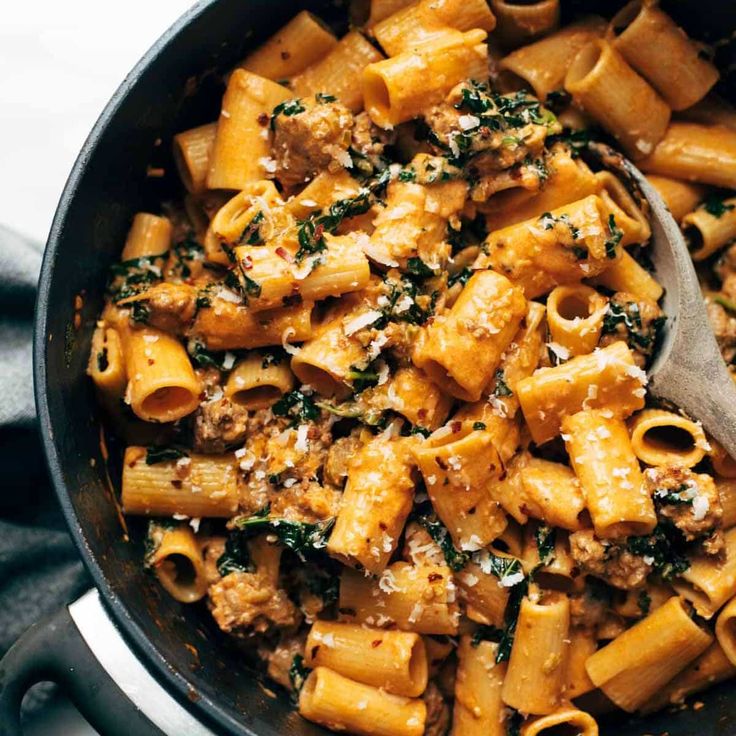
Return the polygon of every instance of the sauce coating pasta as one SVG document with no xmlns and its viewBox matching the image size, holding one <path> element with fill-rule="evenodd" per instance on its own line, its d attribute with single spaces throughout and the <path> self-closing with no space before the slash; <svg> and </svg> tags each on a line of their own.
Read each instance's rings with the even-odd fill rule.
<svg viewBox="0 0 736 736">
<path fill-rule="evenodd" d="M 220 109 L 172 141 L 183 196 L 155 213 L 136 213 L 109 282 L 106 303 L 93 340 L 88 370 L 105 411 L 124 438 L 122 508 L 130 516 L 149 517 L 145 563 L 176 600 L 206 606 L 220 629 L 240 641 L 272 679 L 289 691 L 302 716 L 330 729 L 368 736 L 505 736 L 571 729 L 592 736 L 599 730 L 583 696 L 599 691 L 623 711 L 648 713 L 705 688 L 701 666 L 717 681 L 733 675 L 736 538 L 728 458 L 696 422 L 648 396 L 646 374 L 667 317 L 658 304 L 663 292 L 648 267 L 648 203 L 590 155 L 589 140 L 620 147 L 648 173 L 682 226 L 703 279 L 709 314 L 725 359 L 736 373 L 736 198 L 713 186 L 735 186 L 736 134 L 724 110 L 713 125 L 703 118 L 718 71 L 655 2 L 631 2 L 611 19 L 588 17 L 559 29 L 560 3 L 371 0 L 366 24 L 339 39 L 316 17 L 303 11 L 231 71 Z"/>
</svg>

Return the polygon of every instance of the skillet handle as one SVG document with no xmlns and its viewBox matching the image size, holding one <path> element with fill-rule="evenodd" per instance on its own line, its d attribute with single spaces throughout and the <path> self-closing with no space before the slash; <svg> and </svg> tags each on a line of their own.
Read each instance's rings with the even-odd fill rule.
<svg viewBox="0 0 736 736">
<path fill-rule="evenodd" d="M 60 685 L 92 726 L 105 736 L 162 736 L 163 732 L 146 717 L 116 684 L 89 647 L 66 606 L 52 616 L 30 627 L 8 651 L 0 663 L 0 736 L 22 736 L 20 713 L 22 699 L 29 688 L 39 681 L 51 681 Z"/>
</svg>

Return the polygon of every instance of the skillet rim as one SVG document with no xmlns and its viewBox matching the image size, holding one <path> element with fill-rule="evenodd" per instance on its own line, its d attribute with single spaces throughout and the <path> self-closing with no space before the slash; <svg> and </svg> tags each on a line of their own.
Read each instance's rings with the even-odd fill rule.
<svg viewBox="0 0 736 736">
<path fill-rule="evenodd" d="M 136 655 L 172 696 L 193 714 L 204 717 L 207 724 L 230 733 L 260 736 L 243 722 L 232 717 L 214 700 L 195 689 L 194 684 L 171 666 L 160 651 L 133 619 L 125 602 L 117 596 L 87 542 L 84 531 L 63 478 L 64 454 L 54 441 L 54 426 L 62 419 L 52 417 L 48 399 L 49 388 L 46 353 L 49 310 L 51 306 L 49 296 L 60 243 L 64 236 L 68 212 L 77 194 L 84 171 L 97 150 L 102 135 L 145 70 L 167 51 L 170 44 L 187 27 L 195 23 L 220 0 L 198 0 L 159 36 L 125 77 L 104 107 L 87 137 L 72 167 L 59 200 L 46 243 L 38 283 L 34 316 L 33 341 L 33 371 L 34 395 L 42 447 L 51 482 L 73 541 L 106 609 Z"/>
</svg>

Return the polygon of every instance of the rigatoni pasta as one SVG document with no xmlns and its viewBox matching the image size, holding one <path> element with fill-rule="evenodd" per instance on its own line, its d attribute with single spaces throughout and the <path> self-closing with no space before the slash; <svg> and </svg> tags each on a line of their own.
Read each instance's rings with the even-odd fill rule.
<svg viewBox="0 0 736 736">
<path fill-rule="evenodd" d="M 717 75 L 707 52 L 681 32 L 656 2 L 633 2 L 612 20 L 576 16 L 560 30 L 560 3 L 469 0 L 376 0 L 352 3 L 348 34 L 304 10 L 249 50 L 228 77 L 218 120 L 161 137 L 172 149 L 185 196 L 134 216 L 119 261 L 112 268 L 87 367 L 106 414 L 132 443 L 120 448 L 122 512 L 149 524 L 146 538 L 131 524 L 153 578 L 180 604 L 201 600 L 224 635 L 246 643 L 305 718 L 324 727 L 369 736 L 598 734 L 596 699 L 625 712 L 651 712 L 732 675 L 736 551 L 736 471 L 727 453 L 692 420 L 647 395 L 647 374 L 670 318 L 658 304 L 664 293 L 649 260 L 649 205 L 624 176 L 598 125 L 639 161 L 679 221 L 708 287 L 706 305 L 725 359 L 736 376 L 736 232 L 732 188 L 733 111 L 709 92 Z"/>
</svg>

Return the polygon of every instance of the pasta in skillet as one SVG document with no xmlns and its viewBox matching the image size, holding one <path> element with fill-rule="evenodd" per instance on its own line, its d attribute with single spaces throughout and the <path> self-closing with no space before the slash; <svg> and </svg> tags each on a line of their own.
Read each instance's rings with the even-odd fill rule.
<svg viewBox="0 0 736 736">
<path fill-rule="evenodd" d="M 649 269 L 647 204 L 589 153 L 602 141 L 619 147 L 646 172 L 681 225 L 703 274 L 710 315 L 727 363 L 736 367 L 736 200 L 716 187 L 736 187 L 736 115 L 709 96 L 719 74 L 706 53 L 651 1 L 631 2 L 611 19 L 587 16 L 561 28 L 558 1 L 372 0 L 363 22 L 341 38 L 304 10 L 230 72 L 218 116 L 174 137 L 174 158 L 186 195 L 157 214 L 137 213 L 110 279 L 107 302 L 93 339 L 88 372 L 115 427 L 129 439 L 122 461 L 122 511 L 149 519 L 145 562 L 169 594 L 182 603 L 203 602 L 222 631 L 244 642 L 272 679 L 290 691 L 301 716 L 331 729 L 370 736 L 553 734 L 597 735 L 595 694 L 628 713 L 648 713 L 674 703 L 736 672 L 736 465 L 696 422 L 648 396 L 646 371 L 664 323 L 661 288 Z"/>
</svg>

